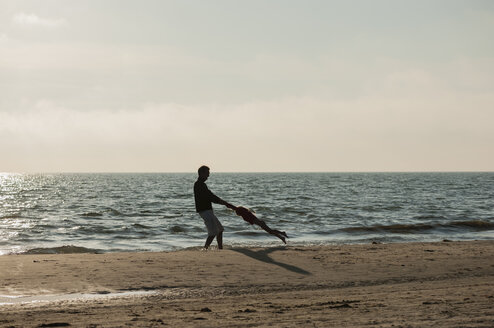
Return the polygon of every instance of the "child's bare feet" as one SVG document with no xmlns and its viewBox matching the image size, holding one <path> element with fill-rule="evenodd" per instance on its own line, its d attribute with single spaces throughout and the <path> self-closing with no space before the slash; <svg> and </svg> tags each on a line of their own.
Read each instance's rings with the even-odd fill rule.
<svg viewBox="0 0 494 328">
<path fill-rule="evenodd" d="M 284 236 L 280 234 L 276 233 L 275 235 L 280 239 L 282 240 L 285 245 L 286 243 L 286 241 Z"/>
</svg>

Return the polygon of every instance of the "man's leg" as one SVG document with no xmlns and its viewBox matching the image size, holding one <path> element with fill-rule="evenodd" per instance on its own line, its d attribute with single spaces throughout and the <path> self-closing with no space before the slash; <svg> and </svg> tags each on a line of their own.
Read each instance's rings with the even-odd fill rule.
<svg viewBox="0 0 494 328">
<path fill-rule="evenodd" d="M 223 249 L 223 245 L 222 234 L 224 232 L 220 231 L 218 235 L 216 236 L 218 245 L 218 249 Z"/>
<path fill-rule="evenodd" d="M 208 236 L 205 244 L 204 248 L 208 249 L 212 241 L 214 240 L 215 236 Z"/>
</svg>

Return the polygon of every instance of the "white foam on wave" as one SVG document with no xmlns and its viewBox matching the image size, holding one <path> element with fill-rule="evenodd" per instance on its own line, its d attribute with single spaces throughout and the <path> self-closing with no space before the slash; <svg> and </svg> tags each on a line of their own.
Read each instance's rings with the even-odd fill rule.
<svg viewBox="0 0 494 328">
<path fill-rule="evenodd" d="M 50 302 L 71 301 L 82 301 L 106 299 L 149 296 L 158 294 L 159 292 L 155 290 L 152 291 L 144 290 L 132 291 L 112 293 L 108 292 L 94 293 L 79 293 L 65 294 L 43 295 L 15 295 L 17 296 L 9 295 L 0 295 L 0 306 L 5 305 L 26 304 L 30 304 Z"/>
</svg>

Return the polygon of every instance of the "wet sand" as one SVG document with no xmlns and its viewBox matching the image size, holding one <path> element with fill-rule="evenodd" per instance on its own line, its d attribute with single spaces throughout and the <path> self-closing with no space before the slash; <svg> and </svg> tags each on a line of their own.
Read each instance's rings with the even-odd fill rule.
<svg viewBox="0 0 494 328">
<path fill-rule="evenodd" d="M 279 327 L 427 327 L 494 327 L 494 241 L 345 245 L 316 247 L 240 248 L 217 251 L 184 250 L 175 252 L 42 255 L 16 255 L 0 256 L 0 302 L 6 302 L 14 296 L 30 297 L 25 303 L 0 305 L 0 327 L 159 327 L 163 326 L 234 327 L 272 326 Z M 91 294 L 92 297 L 66 297 L 67 294 Z M 112 297 L 118 292 L 128 292 L 120 297 Z M 147 294 L 133 294 L 134 291 L 147 291 Z"/>
</svg>

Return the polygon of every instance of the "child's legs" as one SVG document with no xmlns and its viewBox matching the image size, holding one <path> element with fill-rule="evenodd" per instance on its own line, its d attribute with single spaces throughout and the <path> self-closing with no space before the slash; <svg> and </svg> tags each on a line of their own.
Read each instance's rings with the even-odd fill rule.
<svg viewBox="0 0 494 328">
<path fill-rule="evenodd" d="M 261 227 L 264 230 L 270 234 L 274 234 L 275 232 L 275 231 L 268 227 L 266 223 L 264 221 L 257 219 L 254 223 Z"/>
<path fill-rule="evenodd" d="M 283 237 L 287 237 L 286 233 L 278 230 L 274 230 L 268 227 L 266 223 L 264 221 L 257 219 L 257 220 L 253 222 L 258 225 L 270 234 L 275 236 L 279 238 L 285 243 L 285 238 Z"/>
</svg>

